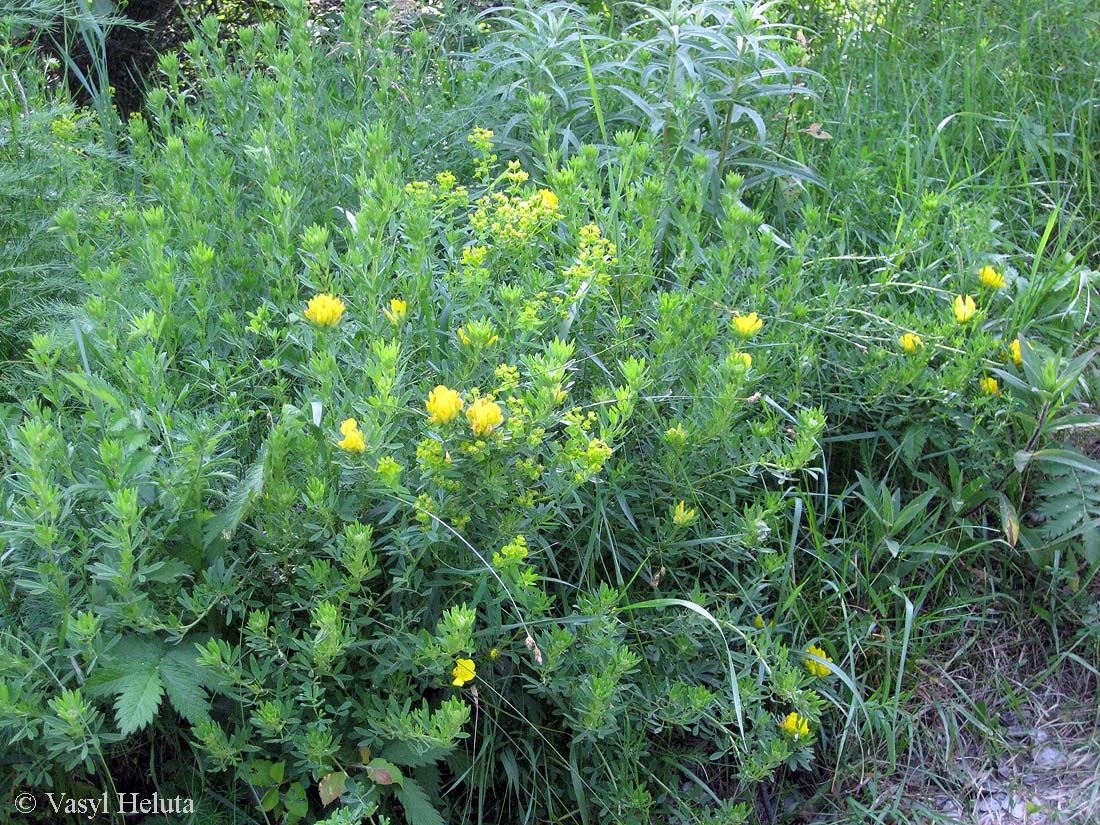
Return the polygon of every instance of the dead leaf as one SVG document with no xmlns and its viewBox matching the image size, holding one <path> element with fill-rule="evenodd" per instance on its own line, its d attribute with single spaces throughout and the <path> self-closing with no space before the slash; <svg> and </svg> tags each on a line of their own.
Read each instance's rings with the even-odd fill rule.
<svg viewBox="0 0 1100 825">
<path fill-rule="evenodd" d="M 822 123 L 812 123 L 808 128 L 799 130 L 801 133 L 806 134 L 812 138 L 819 140 L 831 140 L 833 136 L 822 128 Z"/>
</svg>

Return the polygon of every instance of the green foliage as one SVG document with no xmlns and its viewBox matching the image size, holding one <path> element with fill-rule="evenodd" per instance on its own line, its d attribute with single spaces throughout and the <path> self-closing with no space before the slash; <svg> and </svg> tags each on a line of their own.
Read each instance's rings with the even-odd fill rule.
<svg viewBox="0 0 1100 825">
<path fill-rule="evenodd" d="M 95 135 L 94 120 L 59 101 L 28 108 L 27 100 L 42 100 L 41 81 L 35 82 L 31 71 L 13 71 L 0 78 L 6 110 L 0 120 L 0 182 L 6 195 L 0 202 L 0 267 L 5 273 L 0 282 L 0 371 L 9 374 L 9 361 L 23 356 L 32 331 L 46 322 L 69 318 L 68 303 L 83 289 L 78 276 L 65 259 L 65 250 L 52 226 L 57 212 L 62 208 L 110 222 L 118 198 L 109 190 L 113 172 L 107 164 L 89 162 L 88 157 L 103 158 L 103 142 Z M 88 246 L 77 254 L 107 253 L 115 243 L 108 235 L 98 241 L 98 249 Z M 6 395 L 11 385 L 4 386 L 0 395 Z"/>
<path fill-rule="evenodd" d="M 468 74 L 440 48 L 455 31 L 404 30 L 352 0 L 331 39 L 319 38 L 303 0 L 288 0 L 280 18 L 246 29 L 230 48 L 211 17 L 180 55 L 163 55 L 146 114 L 128 122 L 123 167 L 79 112 L 88 140 L 46 141 L 55 121 L 39 92 L 10 118 L 28 152 L 73 182 L 33 206 L 40 224 L 25 250 L 82 292 L 69 324 L 2 325 L 23 363 L 8 372 L 0 488 L 0 728 L 12 783 L 42 788 L 105 782 L 133 752 L 170 751 L 160 770 L 228 816 L 280 822 L 759 822 L 772 789 L 797 803 L 819 768 L 861 750 L 902 765 L 933 646 L 1005 586 L 1089 582 L 1098 471 L 1089 449 L 1097 275 L 1069 250 L 1086 215 L 1087 186 L 1045 180 L 1002 207 L 1007 180 L 952 162 L 942 125 L 917 159 L 900 148 L 914 137 L 879 108 L 821 117 L 789 87 L 802 60 L 843 78 L 831 46 L 781 42 L 763 7 L 725 1 L 587 12 L 560 4 L 493 14 L 485 63 Z M 784 168 L 769 167 L 771 191 L 733 172 L 778 156 L 783 142 L 800 161 L 815 159 L 837 194 L 823 199 Z M 474 128 L 463 103 L 485 93 L 503 103 Z M 995 155 L 1030 171 L 1028 144 L 1011 139 Z M 501 156 L 507 122 L 526 162 Z M 753 117 L 785 124 L 780 145 Z M 988 100 L 983 71 L 968 76 Z"/>
<path fill-rule="evenodd" d="M 708 159 L 703 166 L 714 190 L 728 171 L 735 170 L 748 177 L 748 185 L 779 175 L 815 180 L 810 169 L 782 155 L 782 147 L 767 122 L 795 96 L 810 94 L 804 79 L 813 73 L 798 65 L 798 43 L 785 38 L 785 30 L 768 19 L 768 3 L 749 3 L 744 0 L 673 1 L 665 7 L 640 3 L 615 4 L 629 9 L 626 21 L 613 18 L 606 5 L 597 13 L 568 2 L 523 3 L 482 13 L 494 33 L 475 54 L 481 76 L 491 80 L 492 91 L 517 109 L 527 103 L 540 107 L 543 122 L 530 133 L 517 130 L 520 145 L 533 145 L 561 160 L 587 144 L 609 145 L 616 132 L 649 133 L 661 163 L 688 168 L 698 154 Z M 501 137 L 511 137 L 512 120 Z"/>
</svg>

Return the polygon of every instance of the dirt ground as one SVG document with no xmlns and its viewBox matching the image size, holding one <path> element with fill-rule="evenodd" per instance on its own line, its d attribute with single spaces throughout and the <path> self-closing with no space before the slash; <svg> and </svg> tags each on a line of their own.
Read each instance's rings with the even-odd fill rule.
<svg viewBox="0 0 1100 825">
<path fill-rule="evenodd" d="M 1095 661 L 1082 650 L 1069 652 L 1052 670 L 1050 648 L 1031 634 L 1038 628 L 1021 626 L 1003 632 L 986 658 L 947 678 L 942 687 L 953 696 L 929 697 L 935 703 L 923 720 L 929 735 L 925 748 L 938 764 L 924 778 L 917 776 L 906 783 L 914 821 L 962 825 L 1062 825 L 1100 825 L 1100 696 Z"/>
</svg>

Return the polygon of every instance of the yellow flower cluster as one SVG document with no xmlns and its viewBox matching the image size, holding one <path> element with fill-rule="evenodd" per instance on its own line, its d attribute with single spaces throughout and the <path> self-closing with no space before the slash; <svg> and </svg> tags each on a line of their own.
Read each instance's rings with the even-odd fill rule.
<svg viewBox="0 0 1100 825">
<path fill-rule="evenodd" d="M 681 500 L 675 507 L 673 513 L 673 521 L 676 526 L 687 526 L 696 518 L 696 512 L 694 508 L 687 508 L 685 501 Z"/>
<path fill-rule="evenodd" d="M 683 447 L 687 443 L 688 434 L 679 421 L 675 425 L 667 429 L 665 433 L 665 441 L 674 449 L 678 449 Z"/>
<path fill-rule="evenodd" d="M 437 385 L 429 394 L 426 404 L 430 422 L 434 424 L 447 424 L 456 418 L 461 410 L 465 407 L 465 403 L 458 392 L 443 385 Z M 486 436 L 504 421 L 503 411 L 497 403 L 484 398 L 478 398 L 472 402 L 466 412 L 467 418 L 475 435 Z"/>
<path fill-rule="evenodd" d="M 805 666 L 811 675 L 820 678 L 828 676 L 831 672 L 829 668 L 824 664 L 808 657 L 804 661 Z M 816 645 L 810 645 L 807 649 L 807 653 L 831 663 L 834 662 L 824 649 Z"/>
<path fill-rule="evenodd" d="M 762 329 L 763 323 L 755 311 L 746 315 L 735 314 L 731 321 L 735 331 L 741 338 L 746 339 L 750 338 Z"/>
<path fill-rule="evenodd" d="M 564 270 L 563 274 L 564 278 L 576 285 L 587 281 L 605 285 L 610 282 L 611 275 L 610 268 L 618 262 L 616 245 L 604 237 L 598 225 L 593 223 L 583 226 L 578 232 L 578 254 L 576 263 Z"/>
<path fill-rule="evenodd" d="M 501 551 L 494 553 L 493 560 L 494 566 L 498 568 L 505 568 L 519 563 L 526 559 L 528 552 L 526 540 L 523 535 L 517 535 L 515 539 L 510 543 L 502 547 Z"/>
<path fill-rule="evenodd" d="M 479 149 L 486 150 L 491 148 L 494 135 L 494 131 L 480 127 L 475 127 L 468 137 L 468 141 L 473 144 Z"/>
<path fill-rule="evenodd" d="M 801 737 L 809 734 L 809 727 L 808 720 L 795 712 L 791 712 L 784 719 L 780 725 L 781 730 L 788 736 L 796 741 Z"/>
<path fill-rule="evenodd" d="M 1003 288 L 1006 282 L 1003 274 L 999 272 L 991 266 L 985 266 L 980 269 L 979 274 L 979 278 L 983 286 L 995 290 Z"/>
<path fill-rule="evenodd" d="M 1014 364 L 1018 365 L 1022 364 L 1022 352 L 1019 338 L 1018 337 L 1012 341 L 1009 346 L 1009 354 Z"/>
<path fill-rule="evenodd" d="M 504 179 L 517 186 L 525 182 L 529 179 L 529 174 L 521 168 L 521 163 L 517 160 L 510 160 L 507 165 L 507 169 L 503 174 Z"/>
<path fill-rule="evenodd" d="M 467 246 L 462 250 L 461 261 L 463 283 L 472 290 L 480 292 L 488 282 L 490 277 L 490 270 L 485 265 L 490 248 L 483 245 Z"/>
<path fill-rule="evenodd" d="M 501 408 L 494 402 L 479 398 L 472 403 L 467 411 L 467 418 L 475 435 L 486 435 L 503 421 L 503 414 Z"/>
<path fill-rule="evenodd" d="M 958 323 L 962 324 L 967 323 L 973 319 L 976 313 L 976 304 L 972 296 L 968 294 L 964 296 L 960 295 L 956 296 L 954 303 L 954 314 Z"/>
<path fill-rule="evenodd" d="M 457 334 L 462 344 L 476 351 L 481 351 L 490 347 L 499 340 L 492 322 L 484 320 L 474 321 L 458 328 Z"/>
<path fill-rule="evenodd" d="M 899 343 L 905 352 L 909 354 L 915 354 L 923 345 L 923 341 L 921 337 L 914 333 L 906 333 L 898 338 Z"/>
<path fill-rule="evenodd" d="M 366 447 L 365 441 L 359 428 L 357 420 L 352 417 L 343 421 L 340 428 L 341 432 L 344 437 L 341 441 L 337 442 L 337 446 L 349 452 L 357 453 L 361 453 L 365 451 Z"/>
<path fill-rule="evenodd" d="M 727 359 L 727 364 L 734 369 L 742 371 L 748 371 L 752 366 L 753 360 L 750 354 L 742 352 L 732 352 Z"/>
<path fill-rule="evenodd" d="M 431 423 L 438 424 L 445 424 L 453 420 L 464 407 L 464 403 L 458 392 L 450 389 L 443 385 L 437 385 L 429 394 L 426 404 Z"/>
<path fill-rule="evenodd" d="M 377 470 L 378 474 L 386 485 L 392 487 L 396 487 L 399 483 L 403 468 L 395 459 L 390 456 L 385 456 L 378 461 Z"/>
<path fill-rule="evenodd" d="M 392 298 L 389 304 L 389 308 L 382 311 L 393 326 L 399 326 L 405 319 L 407 315 L 407 302 L 398 298 Z"/>
<path fill-rule="evenodd" d="M 991 395 L 996 395 L 1000 393 L 1000 387 L 996 378 L 990 377 L 983 377 L 979 379 L 979 387 L 984 394 Z"/>
<path fill-rule="evenodd" d="M 470 216 L 470 224 L 477 230 L 488 235 L 496 242 L 504 246 L 513 248 L 525 245 L 529 240 L 549 228 L 560 216 L 556 207 L 550 205 L 554 200 L 537 192 L 527 195 L 511 195 L 501 192 L 494 192 L 477 200 L 478 207 Z"/>
<path fill-rule="evenodd" d="M 342 300 L 330 294 L 323 293 L 315 296 L 309 301 L 304 314 L 306 318 L 319 326 L 326 327 L 333 327 L 338 324 L 346 308 Z"/>
</svg>

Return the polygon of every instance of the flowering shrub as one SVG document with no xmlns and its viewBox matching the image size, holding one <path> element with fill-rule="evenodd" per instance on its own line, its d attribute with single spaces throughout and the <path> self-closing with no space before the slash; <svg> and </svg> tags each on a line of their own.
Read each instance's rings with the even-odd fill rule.
<svg viewBox="0 0 1100 825">
<path fill-rule="evenodd" d="M 641 161 L 623 180 L 623 211 L 605 210 L 594 165 L 579 156 L 540 187 L 516 164 L 495 161 L 491 132 L 475 132 L 471 180 L 443 171 L 426 180 L 402 181 L 382 128 L 352 128 L 332 145 L 359 181 L 335 223 L 296 211 L 294 160 L 265 97 L 274 82 L 262 77 L 222 97 L 270 114 L 252 127 L 256 143 L 235 147 L 176 92 L 153 98 L 160 117 L 131 122 L 130 141 L 152 190 L 117 216 L 129 233 L 116 257 L 75 257 L 92 291 L 73 335 L 35 337 L 17 423 L 11 427 L 13 516 L 3 537 L 20 582 L 7 605 L 26 644 L 53 637 L 67 676 L 53 683 L 12 636 L 4 643 L 0 726 L 20 747 L 19 782 L 50 782 L 52 766 L 91 774 L 106 769 L 112 743 L 177 718 L 209 776 L 222 772 L 273 816 L 289 822 L 315 819 L 338 800 L 357 815 L 378 811 L 425 823 L 462 812 L 466 795 L 442 795 L 456 780 L 507 820 L 532 801 L 549 817 L 580 806 L 594 815 L 686 816 L 708 793 L 672 794 L 676 768 L 640 771 L 651 748 L 688 762 L 706 760 L 750 781 L 808 761 L 826 704 L 786 645 L 802 643 L 798 626 L 752 628 L 756 614 L 777 612 L 779 568 L 767 548 L 783 517 L 779 491 L 814 472 L 825 418 L 813 407 L 787 412 L 761 394 L 770 304 L 731 278 L 731 260 L 666 278 L 660 259 L 700 227 L 699 201 L 679 202 L 687 223 L 660 242 L 649 192 L 657 180 Z M 75 213 L 63 213 L 57 230 L 74 251 L 96 230 Z M 788 738 L 779 722 L 793 709 L 803 720 L 800 737 Z M 261 181 L 242 196 L 234 175 Z M 190 169 L 231 170 L 233 174 L 191 176 Z M 700 581 L 727 582 L 704 595 Z"/>
</svg>

